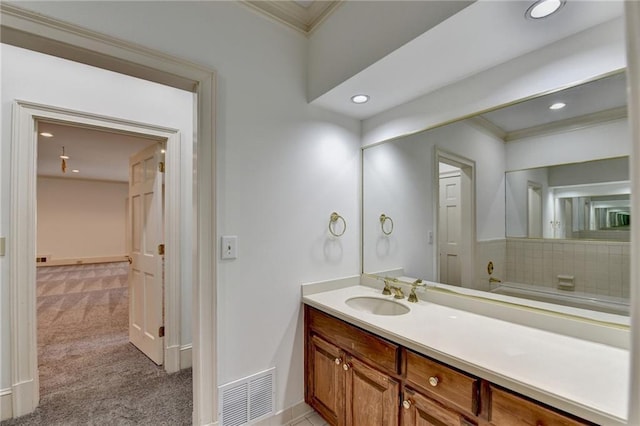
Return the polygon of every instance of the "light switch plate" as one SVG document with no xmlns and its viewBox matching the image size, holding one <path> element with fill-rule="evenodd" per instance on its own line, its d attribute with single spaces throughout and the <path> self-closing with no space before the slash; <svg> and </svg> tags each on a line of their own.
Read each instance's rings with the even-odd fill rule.
<svg viewBox="0 0 640 426">
<path fill-rule="evenodd" d="M 221 258 L 224 260 L 233 259 L 237 259 L 237 236 L 221 236 Z"/>
</svg>

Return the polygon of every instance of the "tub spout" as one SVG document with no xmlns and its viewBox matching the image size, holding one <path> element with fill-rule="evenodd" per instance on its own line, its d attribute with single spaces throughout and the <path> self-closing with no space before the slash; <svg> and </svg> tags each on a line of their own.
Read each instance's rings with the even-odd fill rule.
<svg viewBox="0 0 640 426">
<path fill-rule="evenodd" d="M 492 283 L 500 283 L 503 282 L 499 279 L 495 278 L 491 276 L 489 278 L 489 282 Z"/>
</svg>

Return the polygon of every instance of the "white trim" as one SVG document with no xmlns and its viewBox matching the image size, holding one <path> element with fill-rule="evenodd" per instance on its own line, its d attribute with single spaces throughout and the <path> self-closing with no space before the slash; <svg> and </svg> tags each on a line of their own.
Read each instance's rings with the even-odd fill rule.
<svg viewBox="0 0 640 426">
<path fill-rule="evenodd" d="M 0 392 L 0 421 L 3 421 L 12 418 L 12 389 L 2 389 Z"/>
<path fill-rule="evenodd" d="M 632 146 L 630 165 L 632 188 L 631 203 L 633 212 L 640 211 L 640 145 L 640 23 L 640 2 L 630 1 L 625 3 L 627 52 L 627 67 L 629 124 Z M 640 229 L 637 225 L 631 228 L 631 260 L 630 286 L 631 284 L 631 317 L 630 384 L 628 425 L 640 424 L 640 405 L 636 402 L 640 400 L 640 270 L 637 260 L 640 255 Z"/>
<path fill-rule="evenodd" d="M 17 266 L 11 269 L 12 319 L 11 326 L 12 340 L 23 354 L 30 354 L 26 358 L 14 353 L 12 365 L 12 381 L 14 388 L 13 410 L 16 416 L 27 414 L 37 407 L 39 397 L 37 389 L 38 377 L 36 330 L 36 296 L 35 262 L 36 196 L 37 168 L 36 164 L 37 140 L 36 130 L 38 120 L 50 120 L 150 136 L 167 140 L 167 160 L 171 158 L 172 168 L 166 170 L 165 193 L 167 206 L 179 205 L 181 197 L 180 176 L 180 136 L 179 131 L 156 126 L 139 124 L 134 122 L 21 101 L 15 101 L 13 111 L 14 125 L 11 145 L 13 153 L 11 175 L 12 188 L 11 237 L 10 243 L 11 253 L 20 254 L 12 257 Z M 173 249 L 165 257 L 165 321 L 168 326 L 165 330 L 165 345 L 170 347 L 172 342 L 179 342 L 180 308 L 180 244 L 179 225 L 170 222 L 180 217 L 170 213 L 166 219 L 171 225 L 164 231 L 166 244 Z M 179 364 L 178 360 L 170 365 L 165 362 L 165 369 L 169 372 L 178 371 Z M 26 383 L 33 383 L 33 388 L 22 389 Z M 165 346 L 165 358 L 169 355 Z"/>
<path fill-rule="evenodd" d="M 191 368 L 193 364 L 192 355 L 192 345 L 183 345 L 179 350 L 179 356 L 180 370 L 184 369 Z"/>
<path fill-rule="evenodd" d="M 59 266 L 71 265 L 88 264 L 109 263 L 120 262 L 127 262 L 127 255 L 113 256 L 88 257 L 70 258 L 54 259 L 50 257 L 52 256 L 37 255 L 37 257 L 46 257 L 48 258 L 46 262 L 36 263 L 36 267 Z"/>
<path fill-rule="evenodd" d="M 213 171 L 216 163 L 215 152 L 215 71 L 144 47 L 59 21 L 0 2 L 1 33 L 2 42 L 141 78 L 192 91 L 197 94 L 197 121 L 195 125 L 194 151 L 197 163 L 194 184 L 194 205 L 196 212 L 194 235 L 195 248 L 193 255 L 193 349 L 195 353 L 193 371 L 194 390 L 193 395 L 194 418 L 193 423 L 197 425 L 214 424 L 218 417 L 216 376 L 217 355 L 215 348 L 217 333 L 216 308 L 216 247 L 214 241 L 216 217 L 215 202 L 216 175 Z M 18 350 L 12 340 L 12 355 Z"/>
</svg>

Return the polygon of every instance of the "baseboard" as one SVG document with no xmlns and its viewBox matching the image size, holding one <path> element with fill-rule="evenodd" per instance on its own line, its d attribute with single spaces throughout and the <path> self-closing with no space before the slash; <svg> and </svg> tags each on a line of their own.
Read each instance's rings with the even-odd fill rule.
<svg viewBox="0 0 640 426">
<path fill-rule="evenodd" d="M 12 414 L 12 389 L 2 389 L 0 392 L 0 421 L 8 420 L 13 417 Z"/>
<path fill-rule="evenodd" d="M 122 255 L 120 256 L 113 256 L 91 257 L 74 258 L 54 259 L 49 258 L 46 262 L 37 262 L 36 267 L 57 266 L 75 265 L 88 264 L 94 264 L 105 263 L 120 262 L 127 261 L 127 255 Z"/>
<path fill-rule="evenodd" d="M 12 413 L 11 411 L 12 417 L 19 417 L 33 412 L 37 406 L 38 402 L 38 384 L 37 380 L 28 380 L 15 385 L 12 388 Z"/>
<path fill-rule="evenodd" d="M 193 364 L 192 359 L 192 344 L 187 344 L 189 345 L 183 345 L 180 349 L 180 370 L 184 369 L 191 368 Z"/>
<path fill-rule="evenodd" d="M 313 409 L 303 401 L 302 401 L 294 405 L 278 412 L 274 415 L 268 418 L 262 420 L 256 423 L 256 426 L 286 426 L 293 425 L 313 412 Z"/>
</svg>

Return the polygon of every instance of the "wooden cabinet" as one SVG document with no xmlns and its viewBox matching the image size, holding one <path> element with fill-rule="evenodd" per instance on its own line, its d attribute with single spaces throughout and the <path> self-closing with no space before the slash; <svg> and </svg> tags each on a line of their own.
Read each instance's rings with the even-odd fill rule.
<svg viewBox="0 0 640 426">
<path fill-rule="evenodd" d="M 422 390 L 428 395 L 473 416 L 478 415 L 479 405 L 479 379 L 451 368 L 443 364 L 409 351 L 405 351 L 406 373 L 406 380 L 409 385 Z"/>
<path fill-rule="evenodd" d="M 343 368 L 343 361 L 344 355 L 340 349 L 333 345 L 314 335 L 308 343 L 309 351 L 307 355 L 307 362 L 310 366 L 307 377 L 307 402 L 312 406 L 330 423 L 334 425 L 344 425 L 345 379 Z"/>
<path fill-rule="evenodd" d="M 409 388 L 405 388 L 403 396 L 402 426 L 475 426 L 476 423 L 467 419 L 459 413 Z"/>
<path fill-rule="evenodd" d="M 374 425 L 389 426 L 398 424 L 398 412 L 399 408 L 398 399 L 400 388 L 399 382 L 379 371 L 368 366 L 354 357 L 348 357 L 346 365 L 346 426 L 369 426 Z"/>
<path fill-rule="evenodd" d="M 305 305 L 305 400 L 330 424 L 336 426 L 510 426 L 572 426 L 593 424 L 500 388 L 489 382 L 402 347 L 394 343 Z"/>
<path fill-rule="evenodd" d="M 491 385 L 489 385 L 491 402 L 489 413 L 490 425 L 537 426 L 567 426 L 590 425 L 591 423 L 548 409 L 536 403 Z"/>
</svg>

